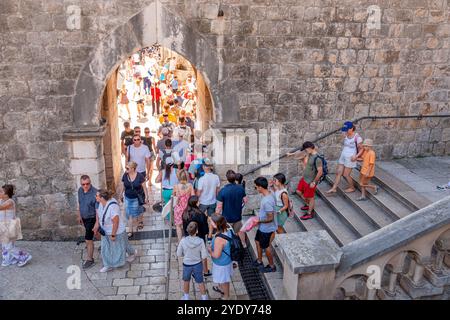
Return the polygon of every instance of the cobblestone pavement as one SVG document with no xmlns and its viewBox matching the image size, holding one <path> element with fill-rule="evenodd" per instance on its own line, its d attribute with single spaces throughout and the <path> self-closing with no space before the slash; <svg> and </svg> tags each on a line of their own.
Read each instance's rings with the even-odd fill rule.
<svg viewBox="0 0 450 320">
<path fill-rule="evenodd" d="M 31 261 L 25 266 L 21 268 L 16 266 L 0 267 L 0 300 L 7 300 L 11 299 L 18 300 L 51 300 L 55 299 L 68 300 L 94 300 L 107 299 L 88 278 L 84 272 L 80 272 L 80 289 L 70 290 L 67 286 L 67 281 L 73 273 L 67 273 L 69 266 L 80 266 L 79 259 L 74 259 L 73 251 L 77 248 L 76 242 L 62 242 L 50 241 L 46 242 L 34 241 L 18 241 L 17 246 L 31 253 L 33 257 Z"/>
<path fill-rule="evenodd" d="M 100 262 L 86 272 L 87 277 L 96 288 L 107 298 L 121 300 L 160 300 L 165 299 L 166 285 L 166 258 L 168 254 L 168 239 L 156 239 L 134 240 L 130 242 L 138 252 L 136 260 L 110 272 L 104 273 L 99 272 L 102 266 Z M 182 259 L 176 258 L 176 237 L 172 239 L 169 287 L 169 300 L 179 300 L 182 295 Z M 234 273 L 230 290 L 231 299 L 248 300 L 247 290 L 237 267 Z M 168 229 L 159 213 L 153 212 L 150 206 L 144 215 L 145 226 L 144 231 Z M 207 277 L 206 284 L 210 299 L 218 299 L 221 295 L 212 290 L 212 277 Z M 155 184 L 152 188 L 150 203 L 160 200 L 160 189 Z M 191 299 L 200 299 L 200 292 L 198 286 L 191 283 L 190 290 Z M 84 246 L 80 246 L 75 252 L 76 259 L 81 259 L 84 252 Z M 99 251 L 95 250 L 95 260 L 99 262 Z M 211 267 L 210 258 L 207 264 Z M 97 249 L 100 242 L 96 242 Z"/>
</svg>

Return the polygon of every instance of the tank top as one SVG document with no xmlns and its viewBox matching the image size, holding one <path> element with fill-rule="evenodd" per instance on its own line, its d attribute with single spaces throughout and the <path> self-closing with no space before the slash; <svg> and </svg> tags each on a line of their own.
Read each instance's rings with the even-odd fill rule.
<svg viewBox="0 0 450 320">
<path fill-rule="evenodd" d="M 281 198 L 282 193 L 286 192 L 287 194 L 287 191 L 284 187 L 283 189 L 275 191 L 276 200 L 276 204 L 278 207 L 282 207 L 284 206 L 283 202 Z"/>
<path fill-rule="evenodd" d="M 213 263 L 220 266 L 224 266 L 228 265 L 232 263 L 231 256 L 231 245 L 229 241 L 227 241 L 223 249 L 220 257 L 218 258 L 212 258 Z M 214 252 L 214 246 L 217 236 L 214 236 L 213 240 L 212 241 L 211 248 Z M 231 238 L 231 231 L 229 230 L 224 234 Z"/>
<path fill-rule="evenodd" d="M 347 156 L 352 156 L 357 154 L 357 148 L 355 142 L 356 141 L 357 142 L 359 146 L 362 142 L 362 138 L 356 133 L 354 133 L 353 137 L 349 138 L 346 136 L 345 135 L 344 142 L 344 147 L 342 151 L 343 154 Z"/>
<path fill-rule="evenodd" d="M 13 204 L 12 208 L 4 210 L 0 210 L 0 221 L 7 221 L 11 220 L 15 218 L 15 204 L 14 200 L 10 199 L 6 200 L 0 200 L 0 204 L 2 204 L 2 205 L 7 203 L 10 202 Z"/>
</svg>

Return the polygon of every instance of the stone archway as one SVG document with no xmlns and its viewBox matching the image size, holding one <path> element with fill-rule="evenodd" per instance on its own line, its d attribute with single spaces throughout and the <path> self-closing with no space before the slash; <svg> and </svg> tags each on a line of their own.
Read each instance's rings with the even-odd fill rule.
<svg viewBox="0 0 450 320">
<path fill-rule="evenodd" d="M 224 71 L 224 65 L 218 51 L 199 33 L 187 24 L 185 20 L 179 15 L 170 11 L 159 2 L 155 1 L 116 29 L 98 44 L 83 67 L 76 84 L 75 95 L 72 100 L 73 110 L 73 125 L 64 133 L 64 139 L 72 141 L 71 172 L 78 182 L 80 174 L 89 174 L 94 184 L 101 187 L 106 186 L 105 164 L 103 138 L 107 127 L 101 122 L 102 112 L 102 101 L 108 80 L 124 60 L 138 50 L 156 43 L 173 51 L 187 59 L 200 72 L 208 87 L 211 94 L 213 107 L 213 120 L 217 123 L 231 123 L 239 121 L 239 106 L 236 95 L 221 102 L 219 93 L 224 82 L 221 78 Z"/>
<path fill-rule="evenodd" d="M 172 50 L 189 60 L 202 74 L 213 96 L 214 112 L 214 118 L 216 122 L 232 122 L 232 116 L 229 111 L 224 115 L 223 110 L 226 106 L 218 99 L 219 93 L 221 69 L 223 65 L 222 61 L 217 52 L 208 41 L 186 23 L 183 18 L 167 9 L 157 1 L 156 1 L 134 16 L 126 23 L 117 28 L 98 45 L 86 63 L 78 79 L 73 104 L 73 124 L 74 128 L 87 130 L 99 127 L 100 110 L 99 103 L 107 80 L 118 65 L 134 52 L 140 49 L 157 43 Z M 228 100 L 225 105 L 233 105 Z"/>
</svg>

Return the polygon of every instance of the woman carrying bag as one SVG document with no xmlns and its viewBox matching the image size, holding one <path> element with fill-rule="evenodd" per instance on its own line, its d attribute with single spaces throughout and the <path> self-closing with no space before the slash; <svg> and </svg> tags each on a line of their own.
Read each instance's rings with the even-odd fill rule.
<svg viewBox="0 0 450 320">
<path fill-rule="evenodd" d="M 21 267 L 28 263 L 33 258 L 30 254 L 23 250 L 16 247 L 14 241 L 22 239 L 22 236 L 20 223 L 20 219 L 16 217 L 16 208 L 15 203 L 12 197 L 14 194 L 14 185 L 4 185 L 0 190 L 0 239 L 2 247 L 2 266 L 8 266 L 16 264 Z"/>
<path fill-rule="evenodd" d="M 100 190 L 96 197 L 99 204 L 97 212 L 98 216 L 97 218 L 98 224 L 94 227 L 94 231 L 100 233 L 101 237 L 101 254 L 103 262 L 103 268 L 99 271 L 103 273 L 122 266 L 125 265 L 125 261 L 131 262 L 134 261 L 136 252 L 129 244 L 125 229 L 125 225 L 121 219 L 121 214 L 119 205 L 116 199 L 112 198 L 110 192 L 106 190 Z M 128 252 L 128 258 L 125 257 Z"/>
<path fill-rule="evenodd" d="M 147 188 L 145 188 L 146 180 L 142 174 L 136 171 L 137 166 L 136 162 L 130 161 L 126 167 L 126 172 L 123 176 L 122 179 L 124 190 L 124 203 L 126 216 L 128 220 L 128 224 L 130 229 L 128 236 L 131 237 L 133 233 L 133 226 L 137 223 L 137 230 L 141 230 L 144 226 L 143 217 L 145 210 L 144 206 L 147 202 L 148 197 L 146 194 Z"/>
</svg>

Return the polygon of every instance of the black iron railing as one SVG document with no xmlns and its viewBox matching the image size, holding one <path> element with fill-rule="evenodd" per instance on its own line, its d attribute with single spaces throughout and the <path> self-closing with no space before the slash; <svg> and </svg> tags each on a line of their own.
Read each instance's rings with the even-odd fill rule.
<svg viewBox="0 0 450 320">
<path fill-rule="evenodd" d="M 375 120 L 398 119 L 414 119 L 421 120 L 427 118 L 450 118 L 450 114 L 444 114 L 440 115 L 409 115 L 387 116 L 366 116 L 362 117 L 352 120 L 353 123 L 357 123 L 366 120 L 370 120 L 375 121 Z M 293 153 L 297 151 L 301 150 L 301 146 L 284 153 L 278 157 L 271 160 L 263 164 L 259 165 L 252 169 L 244 173 L 243 176 L 246 176 L 255 172 L 265 167 L 270 165 L 275 162 L 287 157 L 288 153 Z M 329 132 L 311 141 L 311 142 L 316 143 L 336 133 L 341 132 L 341 128 L 337 129 Z"/>
</svg>

